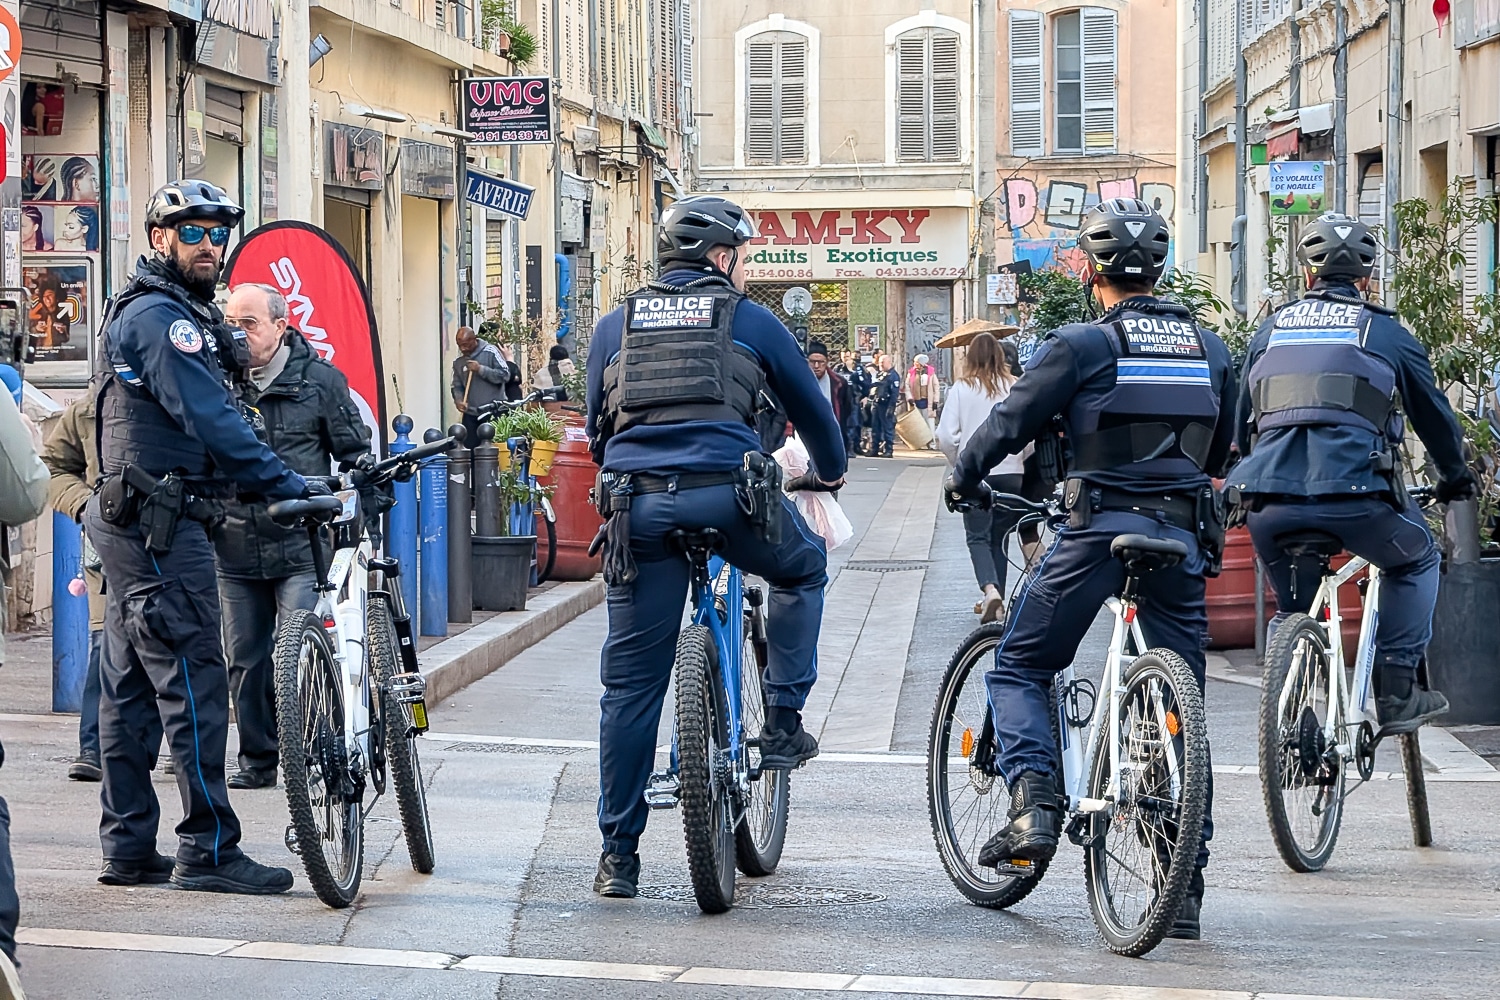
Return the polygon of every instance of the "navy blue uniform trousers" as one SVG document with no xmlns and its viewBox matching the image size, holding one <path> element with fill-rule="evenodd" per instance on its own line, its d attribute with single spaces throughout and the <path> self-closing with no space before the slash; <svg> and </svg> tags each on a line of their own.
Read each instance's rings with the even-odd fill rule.
<svg viewBox="0 0 1500 1000">
<path fill-rule="evenodd" d="M 1195 673 L 1201 691 L 1204 679 L 1207 624 L 1203 557 L 1194 534 L 1134 512 L 1105 511 L 1094 514 L 1089 528 L 1063 527 L 1024 585 L 1013 603 L 1008 627 L 997 650 L 995 667 L 986 674 L 988 696 L 996 725 L 999 767 L 1009 785 L 1024 771 L 1060 774 L 1057 746 L 1051 730 L 1049 691 L 1054 675 L 1072 663 L 1081 640 L 1093 624 L 1105 600 L 1120 593 L 1125 581 L 1124 565 L 1110 554 L 1111 542 L 1121 534 L 1134 533 L 1180 541 L 1188 546 L 1188 557 L 1177 566 L 1148 573 L 1141 579 L 1138 618 L 1148 647 L 1165 647 L 1178 653 Z M 1213 826 L 1208 807 L 1197 865 L 1206 867 Z M 1095 681 L 1103 670 L 1103 660 L 1079 663 L 1079 675 Z"/>
<path fill-rule="evenodd" d="M 675 529 L 717 528 L 726 538 L 725 559 L 745 572 L 764 578 L 769 585 L 767 704 L 801 710 L 816 678 L 816 654 L 827 576 L 826 546 L 784 497 L 785 517 L 781 543 L 773 547 L 762 540 L 740 511 L 733 486 L 725 485 L 635 496 L 630 513 L 631 550 L 640 572 L 629 586 L 611 586 L 607 591 L 608 635 L 601 656 L 601 680 L 606 690 L 601 700 L 600 745 L 601 790 L 598 815 L 605 853 L 634 854 L 649 813 L 643 794 L 653 767 L 661 709 L 671 676 L 690 577 L 688 561 L 667 548 L 666 536 Z"/>
<path fill-rule="evenodd" d="M 85 527 L 102 561 L 108 582 L 100 700 L 100 747 L 103 776 L 100 838 L 105 860 L 139 861 L 155 856 L 160 806 L 150 778 L 158 735 L 164 725 L 185 815 L 176 829 L 179 839 L 177 860 L 192 865 L 218 865 L 239 858 L 240 824 L 229 803 L 224 773 L 228 722 L 228 679 L 221 643 L 221 621 L 213 550 L 201 523 L 180 521 L 171 551 L 160 555 L 148 553 L 138 524 L 119 529 L 98 517 L 98 496 L 88 504 Z"/>
<path fill-rule="evenodd" d="M 1277 623 L 1293 612 L 1307 612 L 1320 584 L 1320 569 L 1315 559 L 1301 559 L 1298 566 L 1276 545 L 1275 538 L 1292 532 L 1317 530 L 1337 537 L 1348 551 L 1365 559 L 1382 570 L 1379 613 L 1376 629 L 1376 664 L 1417 668 L 1430 640 L 1440 575 L 1440 555 L 1420 510 L 1410 502 L 1403 512 L 1378 497 L 1328 499 L 1304 503 L 1269 503 L 1246 519 L 1257 554 L 1265 564 L 1277 597 Z"/>
</svg>

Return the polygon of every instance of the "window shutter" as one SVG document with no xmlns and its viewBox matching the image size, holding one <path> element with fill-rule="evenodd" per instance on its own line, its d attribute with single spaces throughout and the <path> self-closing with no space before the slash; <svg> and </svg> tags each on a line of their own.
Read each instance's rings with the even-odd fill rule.
<svg viewBox="0 0 1500 1000">
<path fill-rule="evenodd" d="M 1359 191 L 1358 218 L 1367 225 L 1373 228 L 1383 227 L 1384 223 L 1385 209 L 1385 191 L 1383 162 L 1378 161 L 1368 164 L 1361 177 Z"/>
<path fill-rule="evenodd" d="M 1043 152 L 1043 129 L 1042 15 L 1033 11 L 1011 11 L 1009 17 L 1009 45 L 1010 67 L 1009 82 L 1011 150 L 1014 156 L 1040 156 Z"/>
<path fill-rule="evenodd" d="M 1086 153 L 1112 152 L 1116 146 L 1116 16 L 1113 11 L 1100 8 L 1085 8 L 1082 12 L 1083 74 L 1083 115 L 1084 149 Z"/>
<path fill-rule="evenodd" d="M 682 86 L 690 88 L 693 84 L 693 44 L 694 40 L 692 14 L 692 0 L 681 0 L 679 9 L 680 27 L 677 37 L 680 48 L 679 80 Z"/>
<path fill-rule="evenodd" d="M 552 68 L 552 37 L 550 28 L 551 4 L 545 1 L 537 4 L 537 17 L 538 29 L 537 36 L 540 70 L 545 75 L 550 75 Z"/>
<path fill-rule="evenodd" d="M 900 36 L 896 43 L 897 159 L 903 161 L 921 161 L 926 159 L 928 124 L 926 110 L 926 54 L 928 35 L 923 31 L 913 31 Z"/>
<path fill-rule="evenodd" d="M 945 31 L 931 34 L 931 143 L 930 160 L 935 161 L 958 161 L 961 157 L 960 84 L 961 57 L 958 34 Z"/>
<path fill-rule="evenodd" d="M 765 164 L 774 162 L 776 153 L 775 134 L 775 58 L 777 43 L 771 40 L 752 40 L 748 43 L 746 58 L 748 90 L 746 105 L 746 126 L 745 149 L 747 163 Z"/>
<path fill-rule="evenodd" d="M 807 159 L 807 41 L 799 37 L 794 40 L 782 40 L 777 47 L 779 55 L 777 117 L 779 121 L 777 163 L 800 163 Z"/>
<path fill-rule="evenodd" d="M 1463 312 L 1471 318 L 1475 316 L 1475 308 L 1480 296 L 1484 290 L 1479 264 L 1480 256 L 1480 225 L 1472 224 L 1461 236 L 1461 247 L 1464 259 L 1463 270 Z M 1466 202 L 1475 202 L 1478 197 L 1477 181 L 1472 176 L 1462 181 L 1462 194 Z"/>
</svg>

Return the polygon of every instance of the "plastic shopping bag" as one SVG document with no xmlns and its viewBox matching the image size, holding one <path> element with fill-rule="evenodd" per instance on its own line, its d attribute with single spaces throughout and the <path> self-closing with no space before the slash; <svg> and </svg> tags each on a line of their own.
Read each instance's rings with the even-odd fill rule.
<svg viewBox="0 0 1500 1000">
<path fill-rule="evenodd" d="M 789 494 L 798 511 L 809 526 L 823 538 L 829 551 L 850 540 L 855 530 L 832 494 L 807 491 L 796 491 Z M 773 456 L 782 468 L 785 480 L 790 480 L 807 472 L 810 467 L 810 456 L 798 436 L 794 435 Z"/>
</svg>

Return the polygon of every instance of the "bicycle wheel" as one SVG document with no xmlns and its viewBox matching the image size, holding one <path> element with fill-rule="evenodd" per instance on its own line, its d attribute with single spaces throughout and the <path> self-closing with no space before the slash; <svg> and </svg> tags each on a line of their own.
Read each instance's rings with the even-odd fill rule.
<svg viewBox="0 0 1500 1000">
<path fill-rule="evenodd" d="M 308 610 L 295 611 L 280 628 L 273 656 L 280 759 L 297 851 L 317 896 L 334 909 L 347 907 L 357 895 L 363 865 L 363 818 L 361 808 L 361 788 L 350 768 L 346 741 L 344 685 L 322 622 Z"/>
<path fill-rule="evenodd" d="M 411 864 L 417 873 L 430 874 L 435 866 L 433 838 L 415 736 L 408 737 L 408 710 L 393 697 L 389 690 L 390 679 L 400 671 L 400 654 L 388 601 L 383 595 L 372 594 L 368 607 L 367 636 L 374 683 L 380 693 L 384 730 L 384 745 Z"/>
<path fill-rule="evenodd" d="M 1343 704 L 1329 704 L 1331 662 L 1323 629 L 1308 616 L 1295 613 L 1280 624 L 1266 653 L 1259 716 L 1259 767 L 1263 796 L 1273 841 L 1284 862 L 1295 872 L 1321 871 L 1333 853 L 1339 832 L 1345 795 L 1346 761 L 1326 740 L 1325 727 L 1332 712 L 1336 734 L 1346 731 Z"/>
<path fill-rule="evenodd" d="M 1158 945 L 1178 915 L 1194 872 L 1200 844 L 1209 777 L 1207 728 L 1201 693 L 1192 671 L 1177 653 L 1157 647 L 1136 658 L 1124 672 L 1119 721 L 1119 791 L 1111 812 L 1094 814 L 1085 855 L 1086 883 L 1095 922 L 1110 950 L 1122 955 L 1139 958 Z M 1088 796 L 1103 799 L 1110 793 L 1110 727 L 1102 725 L 1094 745 Z"/>
<path fill-rule="evenodd" d="M 1412 830 L 1413 844 L 1418 847 L 1429 847 L 1432 843 L 1432 834 L 1428 803 L 1425 775 L 1419 740 L 1419 729 L 1398 736 L 1400 754 L 1406 781 L 1407 801 Z"/>
<path fill-rule="evenodd" d="M 769 770 L 750 781 L 741 818 L 735 829 L 735 856 L 739 868 L 746 876 L 763 877 L 774 873 L 783 849 L 789 812 L 790 770 Z M 760 736 L 765 721 L 766 709 L 763 681 L 767 653 L 752 640 L 751 614 L 746 614 L 741 661 L 740 707 L 744 740 L 748 743 Z M 758 766 L 759 754 L 746 745 L 746 766 Z"/>
<path fill-rule="evenodd" d="M 1034 876 L 1001 875 L 995 869 L 978 866 L 976 859 L 985 840 L 1008 823 L 1009 794 L 995 763 L 996 748 L 983 676 L 1005 631 L 1004 623 L 998 622 L 980 626 L 965 639 L 950 661 L 941 682 L 930 729 L 928 757 L 928 803 L 933 836 L 943 867 L 959 892 L 976 905 L 1002 909 L 1020 902 L 1039 884 L 1049 862 L 1037 862 Z"/>
<path fill-rule="evenodd" d="M 548 581 L 555 566 L 557 551 L 557 542 L 555 521 L 549 516 L 550 508 L 539 502 L 536 510 L 535 521 L 544 527 L 544 533 L 539 533 L 537 559 L 538 565 L 537 584 Z M 545 556 L 542 547 L 541 534 L 545 534 Z"/>
<path fill-rule="evenodd" d="M 694 625 L 683 630 L 676 649 L 676 703 L 680 790 L 686 848 L 696 901 L 704 913 L 723 913 L 732 906 L 735 887 L 735 843 L 733 809 L 727 777 L 720 765 L 721 752 L 728 746 L 722 692 L 711 633 L 706 627 Z"/>
</svg>

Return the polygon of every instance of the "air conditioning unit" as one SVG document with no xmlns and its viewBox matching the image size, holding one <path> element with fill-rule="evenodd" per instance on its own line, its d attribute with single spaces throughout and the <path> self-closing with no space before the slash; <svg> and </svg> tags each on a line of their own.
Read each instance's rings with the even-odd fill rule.
<svg viewBox="0 0 1500 1000">
<path fill-rule="evenodd" d="M 600 133 L 599 129 L 591 126 L 577 125 L 573 128 L 572 139 L 575 151 L 580 152 L 596 151 L 599 147 Z"/>
</svg>

